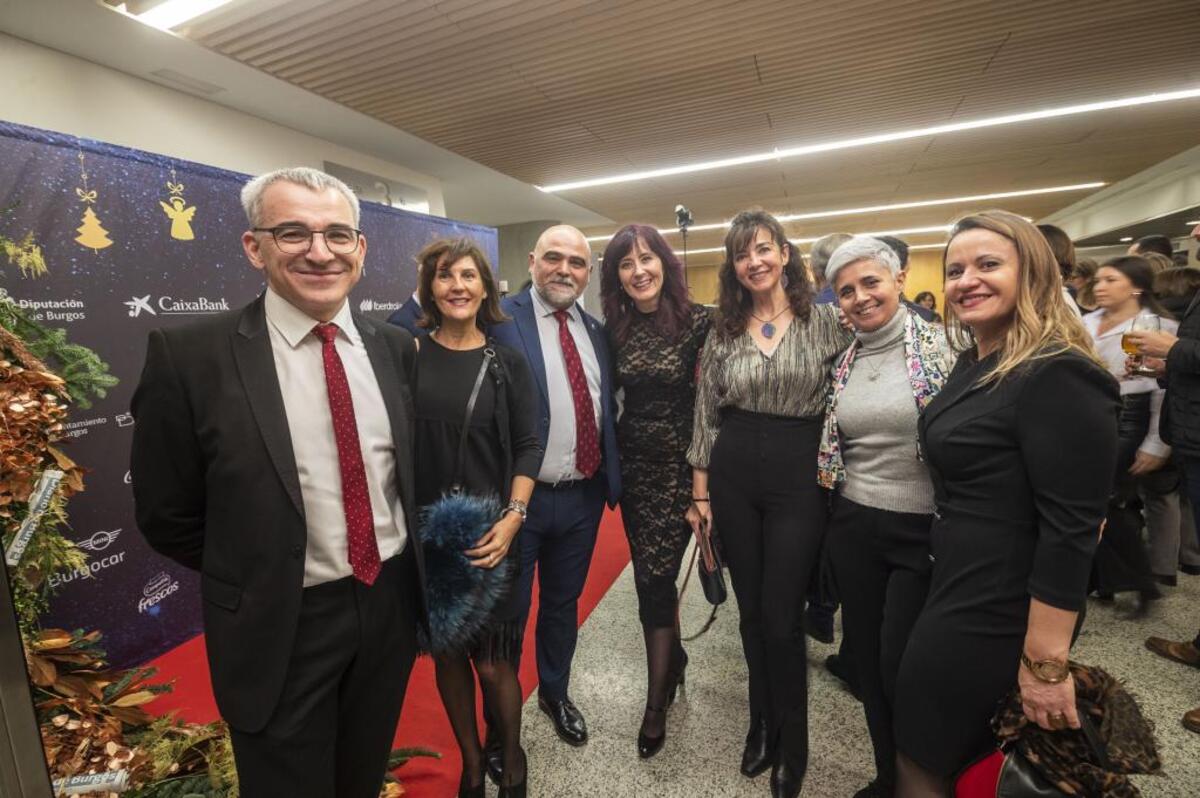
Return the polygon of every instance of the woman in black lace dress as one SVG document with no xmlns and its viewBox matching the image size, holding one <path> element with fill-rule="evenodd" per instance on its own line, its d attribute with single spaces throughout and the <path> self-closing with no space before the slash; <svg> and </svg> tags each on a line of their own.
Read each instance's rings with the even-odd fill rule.
<svg viewBox="0 0 1200 798">
<path fill-rule="evenodd" d="M 691 471 L 685 456 L 691 439 L 697 362 L 710 325 L 708 309 L 689 302 L 682 265 L 657 230 L 645 225 L 628 225 L 616 233 L 604 251 L 601 275 L 601 296 L 615 364 L 616 385 L 624 390 L 623 412 L 617 426 L 623 490 L 620 506 L 633 560 L 636 588 L 647 653 L 648 681 L 646 708 L 638 738 L 638 753 L 643 759 L 655 755 L 665 742 L 666 710 L 683 678 L 687 658 L 680 641 L 675 583 L 691 533 L 683 515 L 691 501 Z"/>
</svg>

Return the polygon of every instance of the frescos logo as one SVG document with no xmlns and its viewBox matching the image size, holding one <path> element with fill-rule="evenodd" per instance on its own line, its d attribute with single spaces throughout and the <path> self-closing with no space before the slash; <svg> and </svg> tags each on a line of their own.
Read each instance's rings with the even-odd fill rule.
<svg viewBox="0 0 1200 798">
<path fill-rule="evenodd" d="M 364 313 L 376 311 L 382 312 L 399 310 L 404 303 L 398 302 L 390 302 L 376 301 L 366 297 L 359 302 L 359 310 Z"/>
<path fill-rule="evenodd" d="M 180 299 L 168 296 L 159 297 L 156 301 L 152 301 L 152 294 L 133 298 L 123 303 L 129 308 L 128 315 L 133 318 L 137 318 L 144 312 L 150 315 L 204 315 L 222 312 L 230 309 L 227 301 L 224 297 L 213 299 L 202 297 L 194 299 Z"/>
<path fill-rule="evenodd" d="M 105 556 L 92 558 L 78 568 L 64 573 L 52 573 L 48 580 L 48 586 L 53 589 L 75 581 L 93 578 L 100 572 L 123 562 L 126 552 L 120 551 Z M 119 528 L 111 531 L 101 530 L 96 532 L 90 537 L 76 542 L 77 547 L 98 554 L 105 551 L 116 541 L 122 530 Z"/>
<path fill-rule="evenodd" d="M 165 572 L 160 572 L 147 583 L 143 589 L 143 596 L 138 602 L 138 611 L 140 615 L 146 613 L 157 616 L 161 610 L 158 605 L 167 597 L 179 590 L 179 582 Z"/>
</svg>

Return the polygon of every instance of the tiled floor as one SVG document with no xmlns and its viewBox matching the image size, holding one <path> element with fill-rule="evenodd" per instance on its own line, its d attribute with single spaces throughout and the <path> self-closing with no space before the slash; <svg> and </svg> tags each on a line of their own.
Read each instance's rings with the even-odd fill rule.
<svg viewBox="0 0 1200 798">
<path fill-rule="evenodd" d="M 737 770 L 747 721 L 744 668 L 733 600 L 723 607 L 711 631 L 687 646 L 691 660 L 685 690 L 669 714 L 667 745 L 657 756 L 644 762 L 636 756 L 635 741 L 644 701 L 645 664 L 631 571 L 628 567 L 582 628 L 570 693 L 589 722 L 590 744 L 577 750 L 559 741 L 532 697 L 526 705 L 524 738 L 530 764 L 530 795 L 538 798 L 664 796 L 728 798 L 769 795 L 768 775 L 747 781 Z M 1194 798 L 1200 794 L 1200 737 L 1181 728 L 1181 713 L 1200 704 L 1200 671 L 1158 659 L 1142 647 L 1148 634 L 1190 640 L 1200 626 L 1200 577 L 1180 576 L 1181 582 L 1144 622 L 1119 621 L 1110 607 L 1095 605 L 1073 656 L 1080 661 L 1100 665 L 1127 682 L 1156 726 L 1165 775 L 1138 780 L 1146 798 Z M 871 749 L 860 706 L 823 668 L 823 659 L 836 648 L 809 642 L 811 757 L 803 795 L 818 798 L 848 798 L 873 776 Z M 684 602 L 684 635 L 699 629 L 709 610 L 695 584 Z"/>
</svg>

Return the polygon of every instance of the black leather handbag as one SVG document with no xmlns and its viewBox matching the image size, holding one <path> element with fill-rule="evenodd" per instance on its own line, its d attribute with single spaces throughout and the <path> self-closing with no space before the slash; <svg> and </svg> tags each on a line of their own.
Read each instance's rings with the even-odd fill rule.
<svg viewBox="0 0 1200 798">
<path fill-rule="evenodd" d="M 1053 785 L 1043 776 L 1036 769 L 1023 754 L 1014 748 L 1006 751 L 996 787 L 996 798 L 1063 798 L 1066 794 Z M 1107 754 L 1107 748 L 1091 719 L 1081 705 L 1078 711 L 1081 728 L 1098 764 L 1105 770 L 1111 769 Z"/>
<path fill-rule="evenodd" d="M 714 606 L 719 606 L 727 600 L 727 591 L 723 574 L 723 564 L 716 549 L 712 544 L 712 530 L 709 526 L 699 538 L 698 547 L 700 558 L 698 571 L 699 577 L 706 600 Z"/>
</svg>

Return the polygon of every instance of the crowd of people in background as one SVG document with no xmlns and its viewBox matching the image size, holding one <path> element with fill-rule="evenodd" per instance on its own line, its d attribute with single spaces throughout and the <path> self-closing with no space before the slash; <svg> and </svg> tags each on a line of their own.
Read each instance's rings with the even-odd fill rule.
<svg viewBox="0 0 1200 798">
<path fill-rule="evenodd" d="M 1102 263 L 1079 259 L 1067 234 L 1001 210 L 968 214 L 954 223 L 943 251 L 944 305 L 929 290 L 907 298 L 908 246 L 898 238 L 835 234 L 816 240 L 806 260 L 777 219 L 758 209 L 737 214 L 728 227 L 714 308 L 691 301 L 682 263 L 653 226 L 629 224 L 611 237 L 598 265 L 603 324 L 579 303 L 595 267 L 587 237 L 565 224 L 546 229 L 529 255 L 530 286 L 502 300 L 485 254 L 467 239 L 434 241 L 420 253 L 416 296 L 385 326 L 352 312 L 346 302 L 367 251 L 352 191 L 333 177 L 303 168 L 262 176 L 246 188 L 246 256 L 267 278 L 265 299 L 189 332 L 155 333 L 135 405 L 134 483 L 141 529 L 155 548 L 204 573 L 205 618 L 218 702 L 230 724 L 242 783 L 277 790 L 281 771 L 310 773 L 328 758 L 328 781 L 288 780 L 289 795 L 377 795 L 380 778 L 416 643 L 439 613 L 474 612 L 474 633 L 452 650 L 435 649 L 437 684 L 463 758 L 459 797 L 482 797 L 489 777 L 505 796 L 526 796 L 529 767 L 521 743 L 519 664 L 535 574 L 540 588 L 534 638 L 539 706 L 565 744 L 587 744 L 587 721 L 569 693 L 578 608 L 604 508 L 619 504 L 630 545 L 647 674 L 645 709 L 630 752 L 647 759 L 665 747 L 670 708 L 690 664 L 680 636 L 676 584 L 691 538 L 719 547 L 732 584 L 747 675 L 747 729 L 740 769 L 749 779 L 769 771 L 773 798 L 800 795 L 810 754 L 806 634 L 833 640 L 833 613 L 841 606 L 843 645 L 827 664 L 862 700 L 877 771 L 855 796 L 950 796 L 955 775 L 995 744 L 990 720 L 1011 693 L 1031 727 L 1067 734 L 1081 725 L 1069 655 L 1090 595 L 1143 619 L 1180 574 L 1200 575 L 1200 269 L 1175 265 L 1170 239 L 1154 235 Z M 429 505 L 462 494 L 493 497 L 499 511 L 463 556 L 471 568 L 496 574 L 486 608 L 449 589 L 439 560 L 421 555 Z M 235 493 L 279 472 L 281 484 L 233 503 L 287 519 L 287 548 L 206 505 L 205 488 L 223 474 Z M 251 693 L 232 676 L 254 636 L 277 637 L 278 651 Z M 1200 635 L 1193 642 L 1148 638 L 1150 652 L 1200 667 Z M 482 689 L 486 730 L 476 728 L 476 680 Z M 1184 714 L 1183 725 L 1200 733 L 1200 707 Z M 325 642 L 327 627 L 340 631 L 346 649 Z"/>
</svg>

